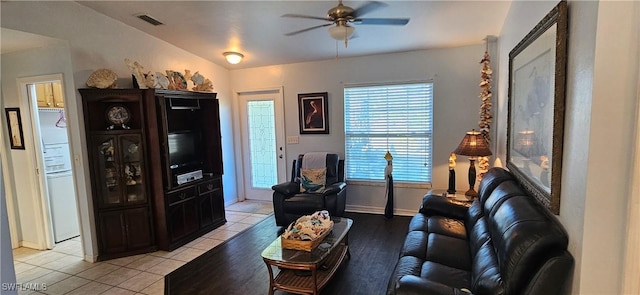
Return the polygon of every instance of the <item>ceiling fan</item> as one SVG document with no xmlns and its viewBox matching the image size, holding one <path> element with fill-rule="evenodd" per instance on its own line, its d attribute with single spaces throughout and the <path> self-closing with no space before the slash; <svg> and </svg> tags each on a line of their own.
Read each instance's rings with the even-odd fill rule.
<svg viewBox="0 0 640 295">
<path fill-rule="evenodd" d="M 384 2 L 370 1 L 355 9 L 345 5 L 339 0 L 338 5 L 328 10 L 326 17 L 320 17 L 295 14 L 285 14 L 281 17 L 313 19 L 329 22 L 327 23 L 292 32 L 285 34 L 287 36 L 291 36 L 319 28 L 331 26 L 328 31 L 332 38 L 345 41 L 345 48 L 347 45 L 347 40 L 354 37 L 355 28 L 350 24 L 359 25 L 395 25 L 400 26 L 405 25 L 409 22 L 409 18 L 362 18 L 362 16 L 374 10 L 387 6 Z"/>
</svg>

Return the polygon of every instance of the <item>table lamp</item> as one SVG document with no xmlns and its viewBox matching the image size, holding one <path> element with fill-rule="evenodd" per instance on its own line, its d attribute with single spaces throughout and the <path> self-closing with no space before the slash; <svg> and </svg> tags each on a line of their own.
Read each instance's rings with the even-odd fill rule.
<svg viewBox="0 0 640 295">
<path fill-rule="evenodd" d="M 469 156 L 470 163 L 468 175 L 470 189 L 464 194 L 471 197 L 477 197 L 477 193 L 474 189 L 476 178 L 475 161 L 476 157 L 479 157 L 492 155 L 487 142 L 483 135 L 479 132 L 472 129 L 472 131 L 466 133 L 466 134 L 459 145 L 454 152 L 455 154 Z"/>
</svg>

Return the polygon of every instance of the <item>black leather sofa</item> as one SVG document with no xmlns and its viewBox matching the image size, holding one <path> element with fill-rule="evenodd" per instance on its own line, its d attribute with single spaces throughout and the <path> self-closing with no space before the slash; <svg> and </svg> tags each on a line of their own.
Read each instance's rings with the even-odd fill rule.
<svg viewBox="0 0 640 295">
<path fill-rule="evenodd" d="M 325 210 L 329 211 L 330 216 L 343 216 L 345 211 L 346 201 L 346 191 L 347 185 L 344 180 L 344 160 L 339 159 L 339 155 L 330 153 L 326 157 L 326 185 L 325 190 L 321 193 L 301 193 L 299 179 L 304 155 L 299 155 L 298 159 L 293 161 L 290 181 L 272 186 L 273 191 L 273 203 L 276 225 L 281 226 L 286 226 L 293 222 L 303 215 L 308 215 L 321 210 Z"/>
<path fill-rule="evenodd" d="M 531 196 L 525 193 L 511 173 L 501 168 L 491 168 L 479 184 L 479 197 L 470 204 L 453 200 L 437 195 L 426 195 L 418 214 L 413 217 L 398 261 L 388 283 L 387 294 L 492 294 L 567 294 L 571 284 L 574 260 L 567 250 L 568 236 L 561 224 Z"/>
</svg>

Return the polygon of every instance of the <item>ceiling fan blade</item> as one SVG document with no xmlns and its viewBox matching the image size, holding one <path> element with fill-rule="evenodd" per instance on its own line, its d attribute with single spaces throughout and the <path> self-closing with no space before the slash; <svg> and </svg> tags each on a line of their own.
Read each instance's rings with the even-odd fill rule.
<svg viewBox="0 0 640 295">
<path fill-rule="evenodd" d="M 325 17 L 324 18 L 322 17 L 311 16 L 296 14 L 285 14 L 280 17 L 297 18 L 314 19 L 326 21 L 332 21 L 332 20 Z"/>
<path fill-rule="evenodd" d="M 382 2 L 374 1 L 370 1 L 355 9 L 352 14 L 353 18 L 357 18 L 380 8 L 388 6 L 388 5 Z"/>
<path fill-rule="evenodd" d="M 329 26 L 334 24 L 332 23 L 328 23 L 326 24 L 310 27 L 302 30 L 291 32 L 284 35 L 288 36 L 291 36 L 308 31 L 313 30 L 319 28 Z"/>
<path fill-rule="evenodd" d="M 354 24 L 363 25 L 405 25 L 409 22 L 410 18 L 363 18 L 359 19 L 355 19 L 352 21 Z"/>
</svg>

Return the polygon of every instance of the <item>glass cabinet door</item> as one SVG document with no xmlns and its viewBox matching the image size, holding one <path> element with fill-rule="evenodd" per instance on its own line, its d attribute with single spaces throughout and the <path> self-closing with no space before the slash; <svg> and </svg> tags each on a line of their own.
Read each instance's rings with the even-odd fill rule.
<svg viewBox="0 0 640 295">
<path fill-rule="evenodd" d="M 108 207 L 122 204 L 121 181 L 120 165 L 118 158 L 116 147 L 117 140 L 116 136 L 98 136 L 94 138 L 94 147 L 96 150 L 97 160 L 96 175 L 98 175 L 97 183 L 99 192 L 98 195 L 100 207 Z"/>
<path fill-rule="evenodd" d="M 144 167 L 142 145 L 142 137 L 138 134 L 129 134 L 125 135 L 120 135 L 119 139 L 120 145 L 120 149 L 119 153 L 122 160 L 122 174 L 124 199 L 126 203 L 141 203 L 146 202 L 145 184 L 146 178 Z"/>
</svg>

